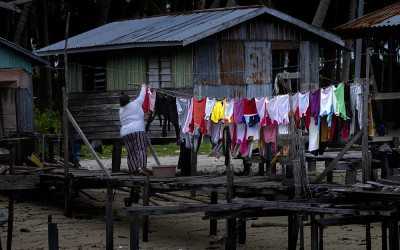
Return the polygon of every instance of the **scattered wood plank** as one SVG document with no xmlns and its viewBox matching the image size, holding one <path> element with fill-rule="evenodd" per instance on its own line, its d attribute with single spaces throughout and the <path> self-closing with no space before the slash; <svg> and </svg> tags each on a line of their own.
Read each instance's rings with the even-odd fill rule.
<svg viewBox="0 0 400 250">
<path fill-rule="evenodd" d="M 8 166 L 4 165 L 5 166 L 1 166 L 0 169 L 0 175 L 3 175 L 7 172 Z"/>
<path fill-rule="evenodd" d="M 0 176 L 0 190 L 24 190 L 37 189 L 40 182 L 40 177 L 37 175 L 4 175 Z"/>
</svg>

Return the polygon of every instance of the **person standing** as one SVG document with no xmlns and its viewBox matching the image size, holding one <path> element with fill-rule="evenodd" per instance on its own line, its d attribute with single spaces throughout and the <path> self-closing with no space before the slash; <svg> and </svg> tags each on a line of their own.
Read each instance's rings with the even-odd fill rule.
<svg viewBox="0 0 400 250">
<path fill-rule="evenodd" d="M 127 161 L 130 172 L 133 176 L 140 172 L 146 175 L 149 175 L 146 169 L 147 165 L 147 140 L 145 131 L 144 114 L 142 107 L 143 101 L 144 103 L 147 88 L 145 83 L 143 83 L 141 89 L 139 96 L 133 101 L 122 91 L 120 98 L 120 105 L 121 107 L 119 112 L 122 128 L 121 126 L 120 134 L 128 154 Z"/>
</svg>

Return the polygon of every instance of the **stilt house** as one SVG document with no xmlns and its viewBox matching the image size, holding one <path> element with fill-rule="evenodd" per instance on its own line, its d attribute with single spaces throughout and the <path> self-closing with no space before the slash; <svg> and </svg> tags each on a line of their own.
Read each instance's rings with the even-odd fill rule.
<svg viewBox="0 0 400 250">
<path fill-rule="evenodd" d="M 273 95 L 273 84 L 275 75 L 281 71 L 296 72 L 292 75 L 293 90 L 308 89 L 308 83 L 318 83 L 320 49 L 325 46 L 345 46 L 340 38 L 281 12 L 264 6 L 243 7 L 214 9 L 161 15 L 113 22 L 68 39 L 69 109 L 84 132 L 89 139 L 102 139 L 104 144 L 120 137 L 119 109 L 118 100 L 121 90 L 130 93 L 134 97 L 137 93 L 137 88 L 128 84 L 146 82 L 155 88 L 169 89 L 177 92 L 189 94 L 201 98 L 206 96 L 220 98 L 247 98 Z M 65 42 L 61 41 L 41 49 L 37 52 L 40 56 L 63 54 Z M 152 125 L 148 134 L 150 138 L 161 137 L 161 130 L 158 125 Z M 174 137 L 176 132 L 170 131 L 167 137 Z M 72 130 L 74 136 L 79 137 Z"/>
<path fill-rule="evenodd" d="M 0 37 L 0 108 L 0 137 L 5 137 L 13 134 L 26 132 L 33 133 L 34 131 L 34 109 L 33 96 L 32 73 L 32 68 L 34 65 L 39 66 L 44 66 L 50 63 L 27 50 L 15 44 Z"/>
</svg>

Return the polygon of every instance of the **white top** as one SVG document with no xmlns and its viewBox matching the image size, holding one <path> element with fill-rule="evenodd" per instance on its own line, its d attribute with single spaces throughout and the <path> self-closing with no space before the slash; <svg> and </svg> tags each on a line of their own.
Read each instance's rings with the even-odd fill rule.
<svg viewBox="0 0 400 250">
<path fill-rule="evenodd" d="M 119 113 L 120 117 L 121 124 L 122 126 L 120 131 L 121 137 L 122 137 L 128 134 L 140 131 L 145 131 L 144 117 L 144 113 L 142 107 L 145 98 L 146 92 L 146 87 L 142 86 L 139 96 L 133 101 L 132 101 L 120 109 Z"/>
<path fill-rule="evenodd" d="M 204 119 L 206 120 L 210 120 L 213 108 L 215 106 L 216 102 L 215 98 L 210 99 L 210 98 L 207 97 L 205 109 L 205 115 Z"/>
<path fill-rule="evenodd" d="M 301 117 L 305 116 L 306 112 L 309 107 L 309 91 L 305 92 L 307 93 L 299 93 L 299 116 Z"/>
<path fill-rule="evenodd" d="M 225 119 L 228 120 L 228 123 L 232 122 L 230 120 L 233 115 L 234 109 L 234 100 L 232 99 L 230 100 L 226 100 L 225 105 Z"/>
<path fill-rule="evenodd" d="M 278 124 L 280 119 L 279 118 L 279 113 L 277 105 L 277 97 L 275 97 L 270 101 L 268 102 L 266 99 L 266 111 L 267 111 L 272 123 L 274 124 Z"/>
<path fill-rule="evenodd" d="M 289 97 L 287 93 L 286 95 L 278 96 L 277 97 L 277 102 L 279 117 L 279 124 L 288 124 L 289 122 L 288 113 L 289 115 Z"/>
<path fill-rule="evenodd" d="M 333 87 L 331 86 L 324 89 L 322 89 L 320 99 L 320 116 L 323 116 L 331 114 L 333 111 Z"/>
</svg>

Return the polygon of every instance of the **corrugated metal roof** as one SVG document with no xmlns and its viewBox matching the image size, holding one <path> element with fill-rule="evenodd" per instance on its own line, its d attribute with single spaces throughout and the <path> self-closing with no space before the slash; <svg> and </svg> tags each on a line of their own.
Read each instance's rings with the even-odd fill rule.
<svg viewBox="0 0 400 250">
<path fill-rule="evenodd" d="M 355 37 L 362 35 L 361 32 L 368 32 L 372 35 L 377 35 L 373 33 L 378 29 L 387 28 L 400 28 L 400 2 L 396 3 L 391 5 L 384 8 L 368 14 L 349 22 L 337 27 L 334 29 L 336 33 L 346 38 Z"/>
<path fill-rule="evenodd" d="M 144 18 L 113 22 L 73 37 L 68 40 L 68 53 L 102 50 L 119 49 L 133 47 L 143 47 L 164 46 L 179 45 L 184 46 L 248 20 L 255 17 L 266 13 L 293 24 L 339 45 L 344 46 L 343 42 L 336 36 L 330 33 L 323 31 L 279 11 L 263 6 L 250 6 L 246 7 L 241 7 L 217 9 L 168 14 Z M 38 54 L 42 56 L 62 53 L 66 41 L 62 41 L 38 50 Z"/>
<path fill-rule="evenodd" d="M 0 44 L 2 44 L 13 50 L 26 56 L 32 59 L 32 62 L 37 65 L 38 64 L 40 64 L 49 65 L 50 63 L 42 58 L 23 48 L 1 37 L 0 38 Z"/>
</svg>

